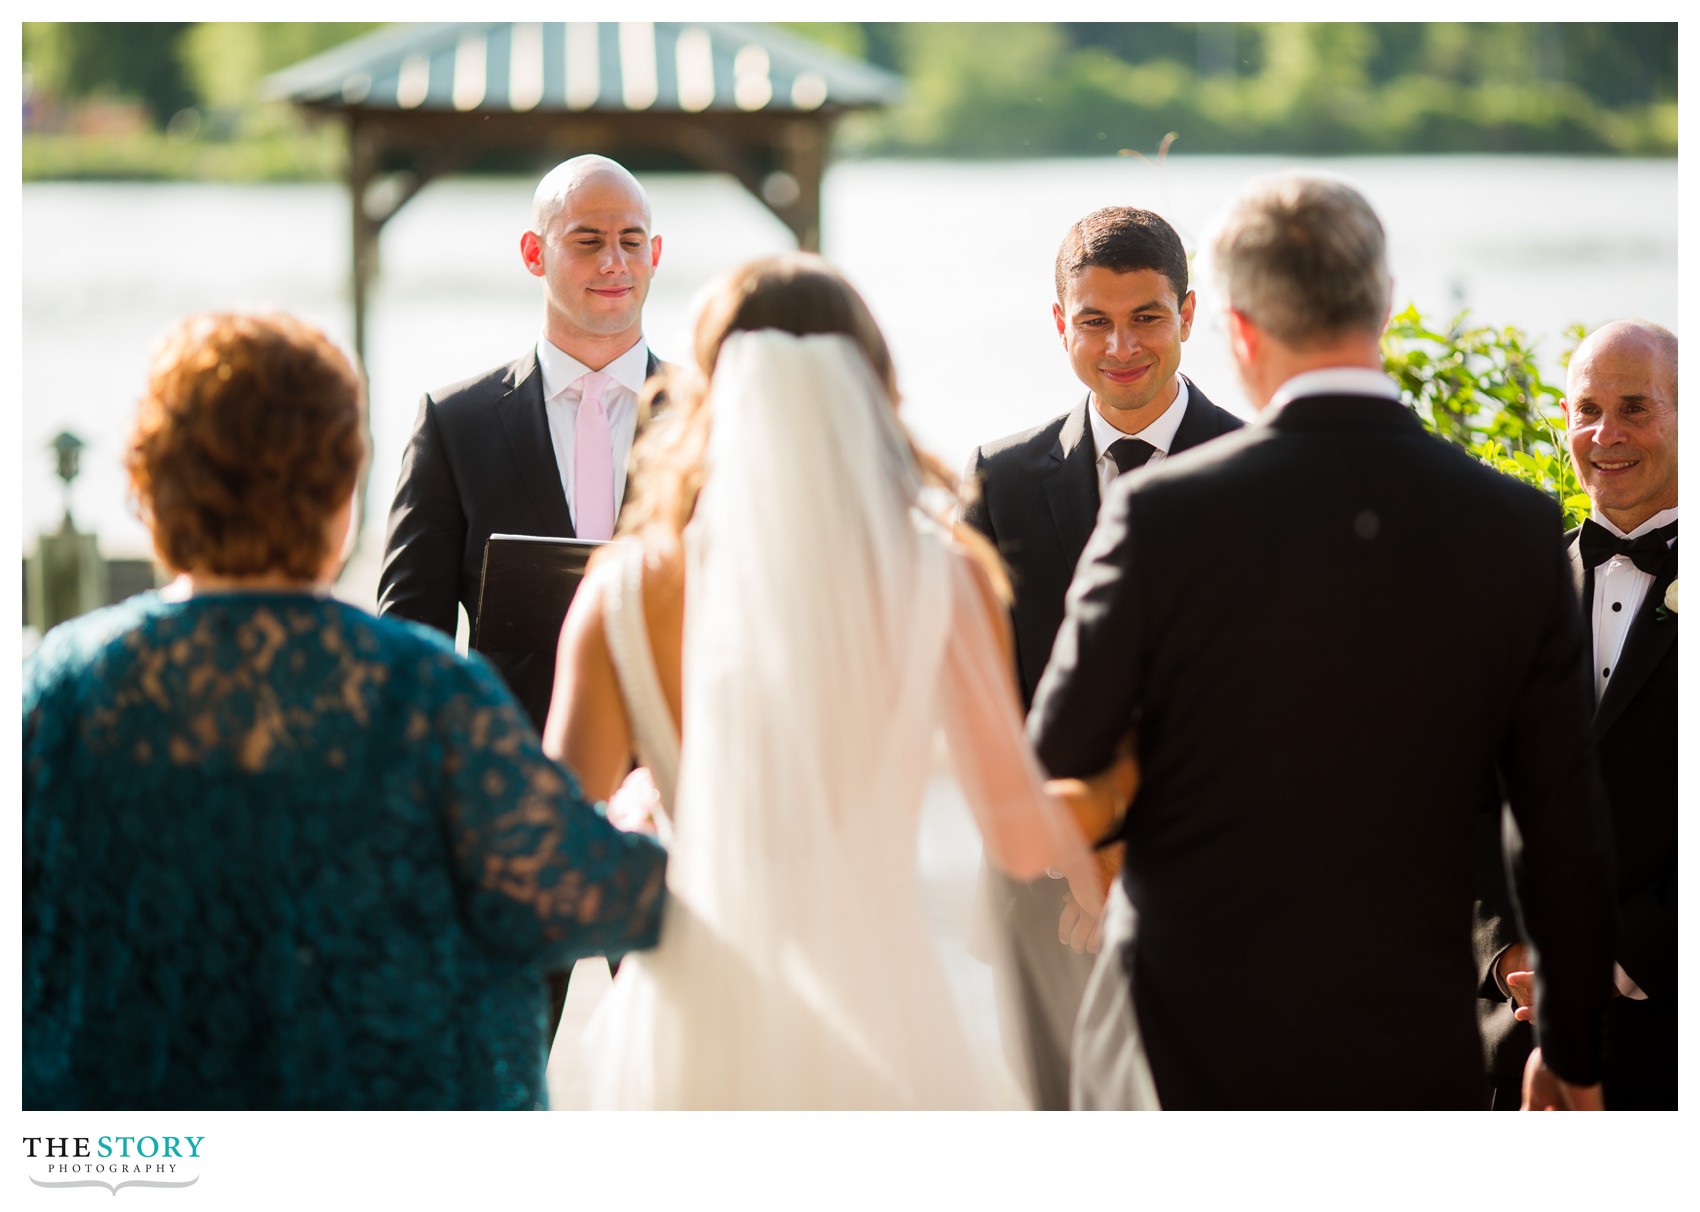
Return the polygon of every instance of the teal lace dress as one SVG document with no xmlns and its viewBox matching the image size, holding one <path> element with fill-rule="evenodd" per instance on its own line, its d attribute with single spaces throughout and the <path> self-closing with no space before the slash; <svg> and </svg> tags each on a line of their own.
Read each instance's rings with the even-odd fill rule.
<svg viewBox="0 0 1700 1212">
<path fill-rule="evenodd" d="M 619 832 L 582 799 L 574 776 L 547 758 L 496 673 L 480 659 L 463 660 L 438 633 L 310 594 L 227 593 L 169 602 L 152 593 L 53 629 L 23 665 L 23 1105 L 27 1108 L 536 1108 L 545 1102 L 545 971 L 589 955 L 653 947 L 659 932 L 665 857 L 651 838 Z"/>
</svg>

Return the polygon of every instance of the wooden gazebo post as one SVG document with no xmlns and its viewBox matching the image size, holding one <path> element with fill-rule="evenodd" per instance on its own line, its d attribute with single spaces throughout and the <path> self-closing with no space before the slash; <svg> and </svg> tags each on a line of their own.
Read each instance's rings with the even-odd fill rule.
<svg viewBox="0 0 1700 1212">
<path fill-rule="evenodd" d="M 463 22 L 381 29 L 276 74 L 268 82 L 269 91 L 318 116 L 341 116 L 348 132 L 353 349 L 365 361 L 370 293 L 379 271 L 379 241 L 383 225 L 430 180 L 463 169 L 490 148 L 522 148 L 564 156 L 594 150 L 619 158 L 644 149 L 663 149 L 705 169 L 729 173 L 785 224 L 805 251 L 821 248 L 821 192 L 832 128 L 847 111 L 885 106 L 902 94 L 901 81 L 880 69 L 835 54 L 772 27 L 705 22 L 628 22 L 552 23 Z M 400 159 L 409 166 L 405 175 L 388 176 Z"/>
</svg>

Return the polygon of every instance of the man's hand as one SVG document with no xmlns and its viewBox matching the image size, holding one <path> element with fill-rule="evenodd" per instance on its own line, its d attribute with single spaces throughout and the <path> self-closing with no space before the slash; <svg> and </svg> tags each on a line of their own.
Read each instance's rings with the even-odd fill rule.
<svg viewBox="0 0 1700 1212">
<path fill-rule="evenodd" d="M 1525 1023 L 1534 1019 L 1534 972 L 1529 970 L 1507 972 L 1505 979 L 1515 1001 L 1514 1018 Z"/>
<path fill-rule="evenodd" d="M 1110 767 L 1087 779 L 1064 778 L 1047 780 L 1044 789 L 1066 809 L 1088 842 L 1093 842 L 1110 834 L 1117 828 L 1138 787 L 1138 772 L 1134 759 L 1124 749 Z"/>
<path fill-rule="evenodd" d="M 1509 991 L 1515 1004 L 1514 1017 L 1519 1021 L 1531 1021 L 1534 1016 L 1534 975 L 1529 962 L 1527 945 L 1521 941 L 1512 944 L 1501 953 L 1496 962 L 1496 972 L 1500 980 Z"/>
<path fill-rule="evenodd" d="M 1100 918 L 1086 912 L 1072 894 L 1065 894 L 1063 911 L 1059 920 L 1058 939 L 1077 953 L 1095 954 L 1100 950 L 1102 936 Z"/>
<path fill-rule="evenodd" d="M 1101 945 L 1101 918 L 1109 887 L 1119 874 L 1124 845 L 1118 844 L 1063 864 L 1069 887 L 1058 926 L 1058 939 L 1078 953 L 1097 953 Z M 1089 842 L 1114 831 L 1138 786 L 1137 766 L 1125 746 L 1112 765 L 1089 779 L 1051 779 L 1045 785 L 1046 792 L 1061 803 Z"/>
<path fill-rule="evenodd" d="M 1546 1066 L 1541 1049 L 1537 1046 L 1531 1053 L 1526 1064 L 1523 1082 L 1522 1110 L 1604 1110 L 1602 1085 L 1579 1086 L 1565 1081 Z"/>
<path fill-rule="evenodd" d="M 622 831 L 647 833 L 653 836 L 658 835 L 656 816 L 664 810 L 658 790 L 647 767 L 639 766 L 630 772 L 617 790 L 608 798 L 606 815 L 609 821 Z"/>
<path fill-rule="evenodd" d="M 1114 885 L 1120 874 L 1125 847 L 1122 842 L 1096 850 L 1095 856 L 1100 872 L 1104 879 L 1106 890 Z"/>
</svg>

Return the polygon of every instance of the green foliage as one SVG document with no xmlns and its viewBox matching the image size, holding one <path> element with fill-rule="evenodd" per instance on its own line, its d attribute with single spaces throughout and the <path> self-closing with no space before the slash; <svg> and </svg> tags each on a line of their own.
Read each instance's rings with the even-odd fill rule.
<svg viewBox="0 0 1700 1212">
<path fill-rule="evenodd" d="M 334 125 L 323 125 L 305 130 L 291 128 L 229 140 L 191 139 L 150 132 L 140 136 L 25 135 L 20 149 L 23 180 L 117 180 L 140 181 L 198 180 L 244 183 L 295 182 L 306 180 L 335 180 L 344 170 L 346 155 L 343 132 Z"/>
<path fill-rule="evenodd" d="M 378 27 L 379 23 L 286 22 L 203 22 L 192 27 L 182 43 L 180 55 L 187 77 L 193 82 L 202 105 L 212 109 L 233 109 L 257 105 L 259 85 L 263 77 Z"/>
<path fill-rule="evenodd" d="M 24 57 L 36 83 L 72 98 L 100 96 L 135 99 L 144 104 L 156 124 L 162 126 L 181 109 L 193 103 L 194 95 L 181 65 L 178 50 L 190 22 L 83 22 L 79 23 L 26 23 L 24 31 Z"/>
<path fill-rule="evenodd" d="M 1676 27 L 1669 23 L 1078 23 L 861 23 L 868 57 L 907 76 L 910 96 L 894 110 L 857 125 L 857 150 L 900 154 L 998 156 L 1092 154 L 1120 146 L 1147 147 L 1173 129 L 1189 153 L 1373 154 L 1427 152 L 1541 152 L 1575 154 L 1675 155 Z M 851 44 L 843 22 L 824 28 L 798 23 L 791 28 L 839 49 Z"/>
<path fill-rule="evenodd" d="M 1392 319 L 1382 340 L 1387 372 L 1399 383 L 1403 399 L 1433 433 L 1507 475 L 1538 488 L 1558 502 L 1564 512 L 1567 530 L 1587 518 L 1590 504 L 1576 476 L 1566 445 L 1561 388 L 1545 381 L 1526 335 L 1516 328 L 1468 325 L 1468 311 L 1457 315 L 1444 331 L 1436 328 L 1412 304 Z M 1559 361 L 1564 367 L 1585 333 L 1578 324 L 1566 330 L 1569 348 Z"/>
<path fill-rule="evenodd" d="M 869 40 L 862 23 L 848 22 L 779 22 L 778 25 L 850 58 L 867 59 Z"/>
<path fill-rule="evenodd" d="M 892 110 L 852 114 L 841 129 L 840 152 L 933 156 L 1018 157 L 1107 154 L 1123 148 L 1153 149 L 1172 131 L 1184 153 L 1383 154 L 1438 152 L 1530 152 L 1675 156 L 1678 136 L 1676 23 L 1068 22 L 1057 23 L 789 22 L 785 28 L 844 54 L 865 58 L 906 77 L 907 98 Z M 318 138 L 287 105 L 262 105 L 257 89 L 264 76 L 371 29 L 375 23 L 297 22 L 118 23 L 39 22 L 22 25 L 23 62 L 32 88 L 66 104 L 97 97 L 136 99 L 177 142 L 210 149 L 195 155 L 174 144 L 153 171 L 129 150 L 91 139 L 80 157 L 25 133 L 25 178 L 63 168 L 76 174 L 171 172 L 184 162 L 200 173 L 242 160 L 244 173 L 290 171 L 275 150 L 248 157 L 209 148 L 218 143 Z M 324 173 L 315 150 L 306 148 L 294 174 L 311 178 Z"/>
</svg>

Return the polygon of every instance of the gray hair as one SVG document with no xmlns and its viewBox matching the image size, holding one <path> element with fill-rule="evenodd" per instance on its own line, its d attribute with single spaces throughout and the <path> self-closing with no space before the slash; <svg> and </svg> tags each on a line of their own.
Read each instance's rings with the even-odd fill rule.
<svg viewBox="0 0 1700 1212">
<path fill-rule="evenodd" d="M 1289 348 L 1306 348 L 1353 332 L 1379 333 L 1386 321 L 1391 294 L 1384 230 L 1373 209 L 1361 194 L 1340 179 L 1291 173 L 1259 179 L 1238 194 L 1218 221 L 1208 245 L 1208 258 L 1219 292 L 1229 305 Z"/>
<path fill-rule="evenodd" d="M 625 181 L 641 201 L 646 225 L 652 222 L 649 200 L 640 183 L 624 166 L 606 156 L 587 154 L 569 159 L 556 166 L 541 180 L 534 194 L 532 206 L 532 231 L 542 237 L 552 219 L 564 206 L 570 193 L 590 178 L 603 175 L 611 175 Z"/>
</svg>

